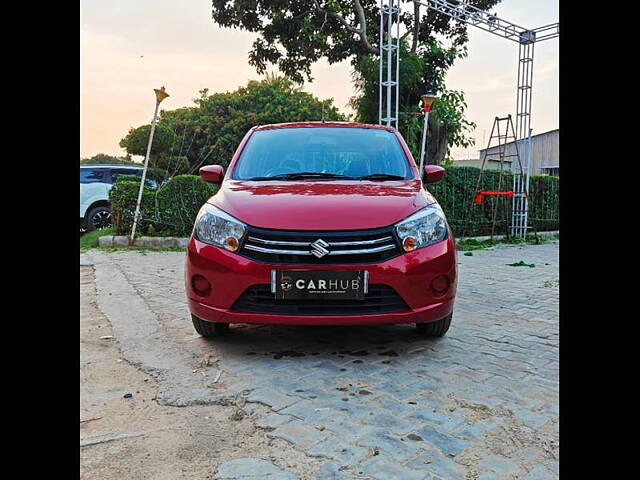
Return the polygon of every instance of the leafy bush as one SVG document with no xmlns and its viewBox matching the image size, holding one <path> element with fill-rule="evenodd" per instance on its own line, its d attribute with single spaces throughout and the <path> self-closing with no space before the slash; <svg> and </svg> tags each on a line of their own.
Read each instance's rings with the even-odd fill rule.
<svg viewBox="0 0 640 480">
<path fill-rule="evenodd" d="M 529 214 L 528 212 L 529 222 L 534 224 L 539 231 L 551 230 L 555 230 L 559 229 L 559 178 L 546 175 L 530 176 Z"/>
<path fill-rule="evenodd" d="M 148 167 L 146 178 L 155 180 L 159 186 L 163 184 L 170 176 L 169 172 L 162 168 L 156 168 Z"/>
<path fill-rule="evenodd" d="M 144 187 L 141 205 L 141 219 L 136 231 L 141 235 L 162 236 L 188 236 L 191 232 L 196 215 L 203 204 L 216 192 L 218 187 L 202 181 L 199 176 L 191 175 L 179 175 L 170 180 L 157 190 L 153 190 L 148 187 Z M 128 235 L 131 230 L 140 182 L 127 178 L 118 178 L 110 192 L 110 196 L 115 234 L 120 235 Z"/>
<path fill-rule="evenodd" d="M 441 182 L 429 186 L 428 189 L 437 199 L 444 211 L 455 235 L 475 236 L 491 234 L 493 204 L 497 205 L 495 234 L 508 234 L 511 221 L 512 199 L 507 197 L 485 197 L 481 205 L 474 204 L 475 190 L 480 170 L 476 167 L 448 167 L 444 178 Z M 529 195 L 529 224 L 539 231 L 559 229 L 559 178 L 541 175 L 530 177 Z M 499 185 L 499 171 L 484 170 L 480 190 L 487 191 L 509 191 L 513 189 L 513 175 L 510 171 L 503 174 L 501 185 Z M 465 231 L 465 220 L 467 224 Z"/>
<path fill-rule="evenodd" d="M 128 235 L 131 231 L 140 182 L 126 177 L 122 177 L 117 179 L 109 193 L 112 212 L 113 225 L 116 235 Z M 155 191 L 145 186 L 143 193 L 141 204 L 141 217 L 140 222 L 136 231 L 142 234 L 147 233 L 147 228 L 156 220 L 155 209 Z"/>
<path fill-rule="evenodd" d="M 157 191 L 156 201 L 159 217 L 163 227 L 168 234 L 178 236 L 188 236 L 192 229 L 198 211 L 209 198 L 216 193 L 218 187 L 203 181 L 197 175 L 178 175 L 173 178 Z"/>
</svg>

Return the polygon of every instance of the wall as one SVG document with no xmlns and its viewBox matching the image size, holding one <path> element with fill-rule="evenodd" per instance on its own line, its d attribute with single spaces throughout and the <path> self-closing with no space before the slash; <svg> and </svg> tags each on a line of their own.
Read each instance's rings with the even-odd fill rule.
<svg viewBox="0 0 640 480">
<path fill-rule="evenodd" d="M 559 130 L 557 129 L 552 131 L 533 136 L 531 137 L 532 145 L 532 161 L 530 167 L 530 175 L 536 175 L 547 173 L 539 168 L 543 166 L 560 166 L 559 157 Z M 485 155 L 488 155 L 488 161 L 499 159 L 498 146 L 488 149 L 480 150 L 480 159 L 483 159 Z M 506 145 L 505 152 L 505 156 L 516 154 L 515 144 L 511 142 Z M 513 160 L 513 170 L 517 171 L 518 167 L 516 156 L 506 157 L 505 160 L 509 159 Z M 519 152 L 522 162 L 524 163 L 523 153 L 523 148 L 519 146 Z"/>
</svg>

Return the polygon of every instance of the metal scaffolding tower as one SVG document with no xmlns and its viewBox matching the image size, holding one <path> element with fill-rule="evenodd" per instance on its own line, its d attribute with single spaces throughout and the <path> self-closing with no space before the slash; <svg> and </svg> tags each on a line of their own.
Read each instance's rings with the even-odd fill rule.
<svg viewBox="0 0 640 480">
<path fill-rule="evenodd" d="M 532 29 L 528 29 L 502 19 L 493 14 L 489 13 L 469 4 L 468 0 L 464 0 L 454 3 L 444 0 L 428 0 L 419 3 L 426 7 L 460 21 L 515 42 L 519 44 L 518 79 L 516 109 L 516 141 L 523 153 L 522 173 L 514 171 L 514 185 L 513 210 L 511 234 L 518 237 L 525 238 L 528 227 L 528 205 L 527 198 L 531 157 L 531 102 L 533 79 L 534 46 L 536 42 L 557 38 L 559 34 L 559 24 L 555 23 Z M 380 92 L 380 112 L 382 108 L 382 54 L 381 57 Z M 381 27 L 383 14 L 381 10 Z M 381 38 L 381 54 L 382 52 L 382 36 Z"/>
<path fill-rule="evenodd" d="M 530 31 L 521 33 L 519 44 L 518 79 L 516 106 L 516 145 L 523 154 L 522 168 L 520 172 L 514 172 L 513 181 L 512 215 L 511 236 L 522 238 L 526 237 L 528 226 L 528 198 L 531 156 L 531 99 L 532 93 L 534 49 L 536 32 Z"/>
<path fill-rule="evenodd" d="M 399 75 L 400 25 L 399 17 L 400 9 L 400 0 L 380 0 L 380 13 L 379 44 L 380 48 L 379 63 L 379 108 L 378 123 L 398 128 L 399 94 Z M 395 44 L 392 33 L 394 24 L 396 25 Z M 386 112 L 383 118 L 383 105 L 386 105 Z M 395 102 L 395 111 L 392 110 L 392 106 Z"/>
</svg>

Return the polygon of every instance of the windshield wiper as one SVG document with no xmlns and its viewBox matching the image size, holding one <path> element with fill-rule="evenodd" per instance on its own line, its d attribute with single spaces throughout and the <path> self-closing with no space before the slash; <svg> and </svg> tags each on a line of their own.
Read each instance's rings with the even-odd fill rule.
<svg viewBox="0 0 640 480">
<path fill-rule="evenodd" d="M 402 176 L 390 174 L 380 173 L 374 173 L 376 174 L 365 175 L 367 176 L 358 177 L 359 180 L 402 180 L 406 179 Z"/>
<path fill-rule="evenodd" d="M 255 177 L 247 179 L 251 181 L 270 180 L 288 180 L 292 179 L 315 178 L 346 179 L 350 179 L 354 178 L 345 175 L 332 173 L 318 172 L 299 172 L 295 173 L 288 173 L 271 176 Z"/>
</svg>

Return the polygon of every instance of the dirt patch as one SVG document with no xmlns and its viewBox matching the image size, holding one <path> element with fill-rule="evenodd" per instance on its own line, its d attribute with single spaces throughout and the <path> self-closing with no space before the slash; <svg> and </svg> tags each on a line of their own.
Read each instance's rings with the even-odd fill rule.
<svg viewBox="0 0 640 480">
<path fill-rule="evenodd" d="M 467 417 L 467 423 L 472 425 L 473 424 L 480 420 L 484 420 L 489 418 L 496 414 L 491 408 L 483 404 L 470 403 L 463 400 L 461 401 L 457 401 L 458 406 L 468 410 Z"/>
<path fill-rule="evenodd" d="M 239 401 L 227 406 L 213 405 L 178 407 L 159 405 L 156 399 L 158 387 L 153 377 L 142 372 L 120 358 L 109 322 L 97 307 L 93 267 L 80 266 L 80 334 L 80 443 L 80 473 L 82 479 L 210 479 L 222 462 L 241 457 L 263 457 L 305 479 L 311 478 L 321 462 L 307 457 L 282 440 L 266 438 L 263 430 L 256 427 L 253 418 L 265 413 L 245 408 L 244 402 Z M 215 359 L 203 357 L 202 366 L 210 366 Z"/>
<path fill-rule="evenodd" d="M 515 417 L 512 411 L 503 407 L 492 409 L 485 405 L 456 400 L 457 405 L 467 410 L 467 423 L 472 424 L 478 421 L 501 417 L 501 425 L 487 432 L 484 437 L 484 444 L 481 450 L 476 444 L 455 458 L 457 462 L 467 467 L 467 475 L 464 480 L 474 480 L 478 474 L 478 464 L 488 453 L 509 459 L 517 459 L 523 450 L 537 451 L 537 454 L 525 459 L 520 459 L 520 470 L 523 474 L 539 464 L 550 461 L 557 461 L 559 457 L 559 442 L 557 425 L 552 424 L 539 429 L 534 429 L 526 425 Z"/>
<path fill-rule="evenodd" d="M 464 450 L 460 455 L 456 456 L 456 462 L 466 467 L 465 480 L 476 480 L 482 470 L 481 463 L 491 455 L 519 462 L 517 469 L 509 478 L 521 478 L 537 465 L 559 460 L 559 441 L 557 425 L 552 422 L 538 429 L 532 428 L 516 417 L 511 409 L 502 406 L 492 408 L 484 404 L 471 402 L 457 398 L 456 393 L 451 393 L 446 396 L 456 405 L 449 408 L 450 412 L 460 408 L 465 411 L 466 423 L 470 425 L 495 421 L 499 424 L 490 429 L 485 430 L 482 444 L 475 444 Z M 530 454 L 525 456 L 521 454 L 526 451 Z"/>
</svg>

